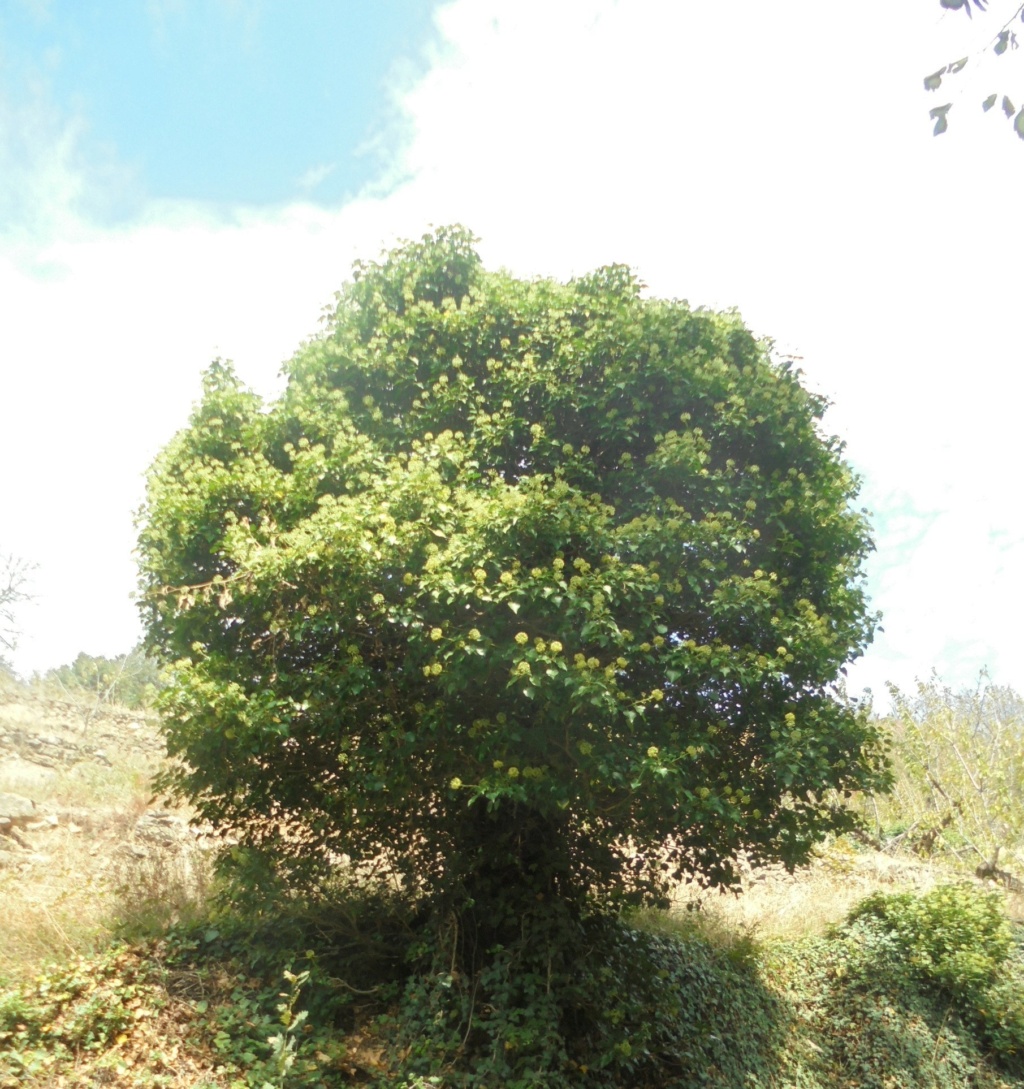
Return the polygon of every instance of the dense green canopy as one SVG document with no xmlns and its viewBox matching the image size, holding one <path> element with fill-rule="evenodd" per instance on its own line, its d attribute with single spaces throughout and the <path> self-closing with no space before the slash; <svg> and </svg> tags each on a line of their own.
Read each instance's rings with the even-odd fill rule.
<svg viewBox="0 0 1024 1089">
<path fill-rule="evenodd" d="M 798 864 L 821 835 L 850 825 L 836 798 L 879 781 L 875 730 L 833 687 L 847 662 L 866 647 L 873 625 L 859 577 L 870 539 L 840 443 L 819 428 L 824 405 L 738 318 L 646 296 L 628 268 L 612 266 L 564 284 L 484 271 L 465 230 L 451 227 L 356 268 L 325 328 L 287 364 L 287 390 L 269 406 L 242 388 L 228 365 L 216 362 L 205 375 L 203 400 L 152 468 L 139 538 L 149 647 L 175 667 L 164 701 L 170 751 L 184 759 L 175 783 L 203 814 L 292 866 L 382 858 L 413 890 L 463 892 L 484 872 L 566 894 L 655 893 L 676 872 L 727 884 L 736 852 Z"/>
</svg>

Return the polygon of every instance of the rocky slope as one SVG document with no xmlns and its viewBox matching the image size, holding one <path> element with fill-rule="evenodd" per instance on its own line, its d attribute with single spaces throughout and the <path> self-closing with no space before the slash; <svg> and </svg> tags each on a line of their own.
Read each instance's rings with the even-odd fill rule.
<svg viewBox="0 0 1024 1089">
<path fill-rule="evenodd" d="M 20 975 L 47 960 L 57 959 L 104 941 L 112 928 L 146 914 L 171 916 L 200 892 L 204 880 L 206 839 L 188 824 L 187 813 L 170 810 L 152 795 L 151 778 L 163 760 L 163 744 L 152 716 L 9 683 L 0 688 L 0 899 L 5 903 L 6 939 L 0 952 L 0 974 Z"/>
</svg>

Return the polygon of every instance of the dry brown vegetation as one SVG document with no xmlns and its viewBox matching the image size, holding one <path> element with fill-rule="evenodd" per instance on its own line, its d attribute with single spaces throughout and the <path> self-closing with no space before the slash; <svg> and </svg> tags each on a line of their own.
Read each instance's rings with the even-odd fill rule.
<svg viewBox="0 0 1024 1089">
<path fill-rule="evenodd" d="M 696 906 L 708 918 L 724 929 L 741 929 L 763 939 L 792 939 L 821 934 L 842 921 L 856 904 L 874 892 L 926 891 L 956 879 L 975 881 L 974 875 L 951 868 L 948 862 L 924 859 L 904 851 L 886 852 L 843 839 L 821 847 L 809 867 L 789 875 L 782 866 L 746 871 L 740 893 L 701 892 L 683 887 L 674 910 L 687 910 L 688 905 Z M 1006 898 L 1008 913 L 1014 921 L 1024 922 L 1024 894 L 1009 892 Z"/>
<path fill-rule="evenodd" d="M 184 835 L 186 814 L 170 814 L 152 795 L 151 778 L 162 762 L 162 747 L 155 718 L 117 708 L 97 708 L 9 682 L 0 689 L 0 792 L 30 798 L 37 806 L 37 817 L 0 840 L 0 898 L 4 905 L 4 940 L 0 945 L 0 977 L 25 978 L 49 961 L 60 961 L 102 947 L 115 932 L 143 933 L 188 910 L 203 893 L 207 864 L 194 835 Z"/>
</svg>

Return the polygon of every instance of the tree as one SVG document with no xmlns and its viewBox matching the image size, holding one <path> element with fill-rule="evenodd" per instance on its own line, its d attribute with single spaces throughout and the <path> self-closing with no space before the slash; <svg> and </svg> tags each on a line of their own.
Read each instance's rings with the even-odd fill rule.
<svg viewBox="0 0 1024 1089">
<path fill-rule="evenodd" d="M 905 826 L 904 837 L 923 854 L 944 850 L 954 854 L 987 875 L 999 875 L 1003 866 L 1018 875 L 1024 862 L 1024 700 L 1010 688 L 991 684 L 982 675 L 976 688 L 954 691 L 934 677 L 918 684 L 913 696 L 891 687 L 894 713 L 889 723 L 894 737 L 895 784 L 890 798 L 883 804 L 889 819 Z"/>
<path fill-rule="evenodd" d="M 1024 4 L 1023 2 L 1001 26 L 979 55 L 992 51 L 997 57 L 1020 48 L 1017 36 L 1012 27 L 1019 20 L 1024 22 Z M 1000 109 L 1012 123 L 1013 131 L 1024 140 L 1024 105 L 1019 110 L 1008 95 L 992 92 L 981 103 L 982 111 L 989 112 L 999 101 Z M 925 91 L 936 91 L 942 86 L 944 77 L 955 75 L 963 71 L 971 60 L 971 56 L 966 56 L 947 64 L 924 78 Z M 940 6 L 947 10 L 963 10 L 969 19 L 973 17 L 973 8 L 982 12 L 986 11 L 989 0 L 938 0 Z M 939 135 L 948 131 L 948 115 L 953 106 L 952 101 L 929 110 L 929 117 L 935 122 L 933 134 Z"/>
<path fill-rule="evenodd" d="M 15 649 L 19 632 L 15 618 L 17 605 L 30 599 L 26 589 L 32 565 L 12 554 L 0 557 L 0 647 L 10 651 Z"/>
<path fill-rule="evenodd" d="M 737 853 L 797 866 L 821 837 L 855 823 L 841 798 L 885 780 L 876 727 L 836 690 L 836 680 L 873 634 L 859 572 L 872 544 L 840 442 L 819 429 L 825 403 L 736 316 L 646 297 L 628 268 L 612 265 L 565 284 L 484 271 L 466 230 L 448 227 L 356 268 L 321 333 L 286 364 L 287 390 L 266 406 L 220 361 L 205 372 L 202 402 L 152 467 L 140 526 L 141 588 L 150 652 L 173 667 L 173 682 L 161 696 L 170 752 L 182 761 L 163 784 L 240 838 L 240 847 L 272 853 L 285 873 L 307 881 L 344 855 L 360 865 L 379 860 L 428 903 L 484 905 L 489 934 L 516 927 L 531 904 L 655 898 L 680 876 L 728 886 Z"/>
<path fill-rule="evenodd" d="M 91 714 L 97 713 L 103 704 L 116 703 L 126 707 L 138 709 L 150 706 L 160 686 L 158 667 L 139 647 L 128 653 L 111 658 L 80 653 L 73 662 L 47 671 L 44 679 L 72 695 L 88 695 L 92 704 Z"/>
</svg>

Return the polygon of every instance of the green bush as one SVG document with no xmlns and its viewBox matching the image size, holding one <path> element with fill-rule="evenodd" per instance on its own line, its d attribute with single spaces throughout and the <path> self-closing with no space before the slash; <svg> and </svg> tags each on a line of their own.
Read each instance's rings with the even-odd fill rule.
<svg viewBox="0 0 1024 1089">
<path fill-rule="evenodd" d="M 1001 895 L 968 885 L 950 885 L 939 887 L 921 896 L 911 893 L 893 895 L 875 894 L 862 901 L 849 916 L 849 921 L 869 917 L 877 920 L 882 927 L 897 936 L 911 966 L 920 977 L 962 1003 L 973 1006 L 996 980 L 1000 968 L 1006 960 L 1012 944 L 1011 928 L 1003 912 Z"/>
<path fill-rule="evenodd" d="M 1008 1067 L 1019 1073 L 1024 1073 L 1024 948 L 1018 943 L 1013 959 L 1007 965 L 1000 979 L 989 989 L 978 1011 L 985 1043 Z"/>
<path fill-rule="evenodd" d="M 874 976 L 892 987 L 904 982 L 916 982 L 948 1005 L 976 1031 L 980 1043 L 1010 1069 L 1024 1072 L 1024 951 L 1004 913 L 1001 894 L 964 884 L 939 887 L 925 894 L 870 895 L 847 918 L 860 947 L 858 968 L 862 980 Z"/>
<path fill-rule="evenodd" d="M 1012 857 L 1024 844 L 1024 700 L 1015 690 L 991 683 L 983 673 L 974 687 L 957 691 L 941 683 L 937 676 L 918 684 L 915 694 L 890 687 L 894 713 L 881 723 L 891 736 L 894 783 L 890 795 L 873 798 L 870 803 L 878 834 L 899 838 L 922 855 L 945 854 L 961 859 L 971 858 L 994 871 L 1002 864 L 1013 871 Z"/>
</svg>

